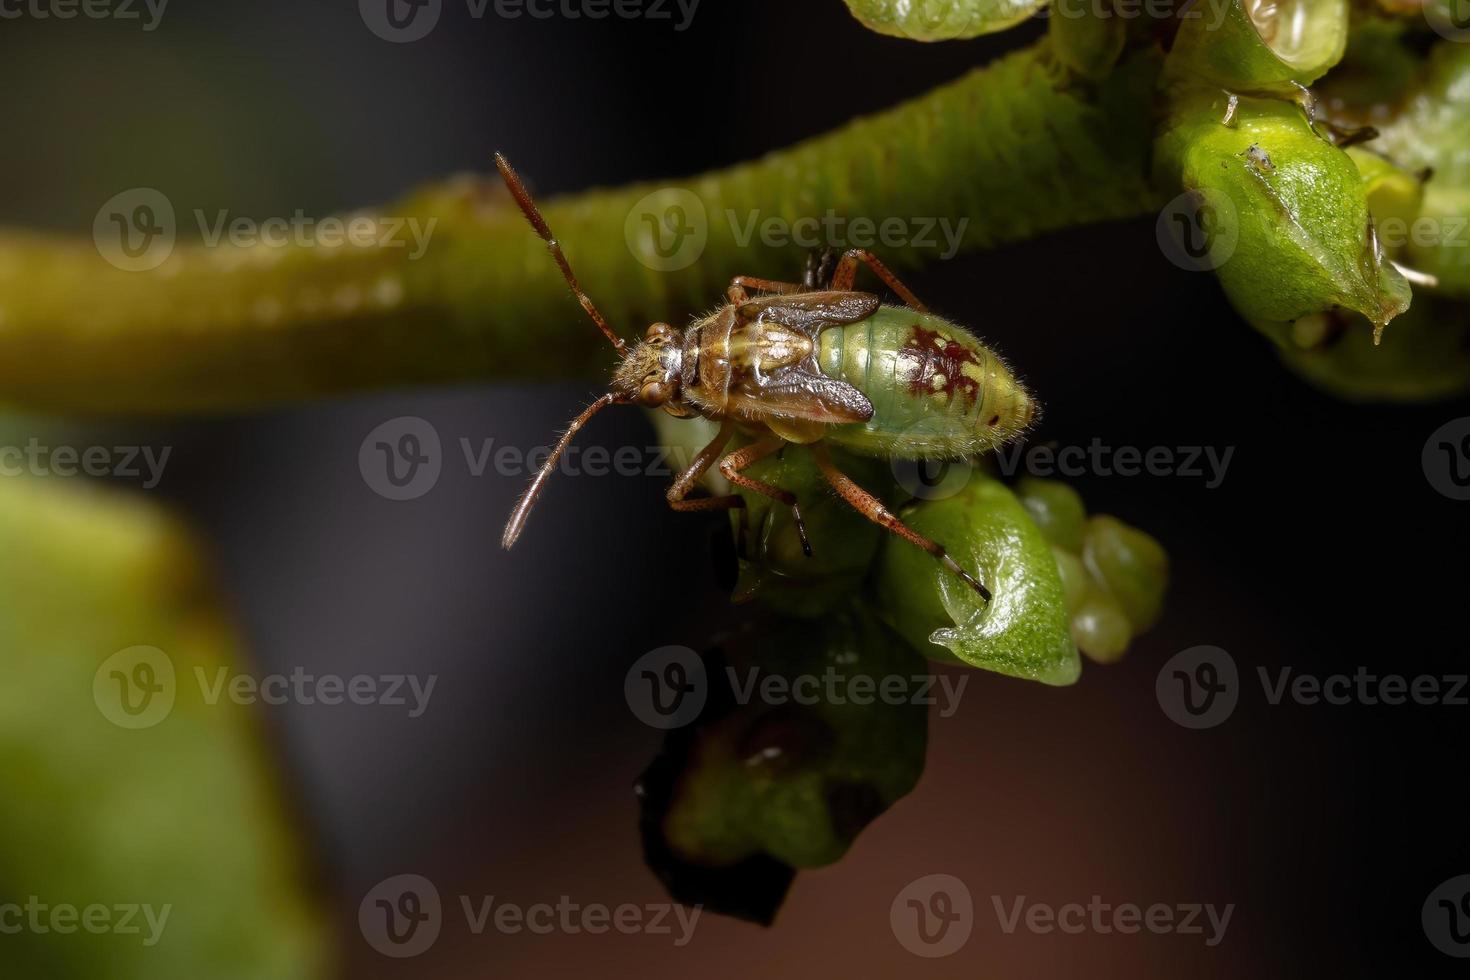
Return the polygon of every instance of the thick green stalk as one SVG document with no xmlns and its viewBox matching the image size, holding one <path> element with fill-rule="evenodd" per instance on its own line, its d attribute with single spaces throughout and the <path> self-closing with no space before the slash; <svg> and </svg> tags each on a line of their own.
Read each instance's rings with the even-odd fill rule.
<svg viewBox="0 0 1470 980">
<path fill-rule="evenodd" d="M 381 386 L 589 374 L 607 365 L 607 350 L 570 298 L 548 257 L 494 179 L 456 179 L 422 189 L 378 216 L 436 221 L 423 256 L 411 260 L 412 245 L 178 245 L 158 269 L 130 272 L 112 266 L 88 240 L 0 231 L 0 396 L 13 405 L 71 412 L 167 412 L 230 409 Z M 848 219 L 901 220 L 909 245 L 874 244 L 887 258 L 910 265 L 946 252 L 940 221 L 964 232 L 959 248 L 987 247 L 1067 226 L 1140 214 L 1158 205 L 1146 177 L 1151 134 L 1144 107 L 1158 72 L 1157 56 L 1145 53 L 1126 63 L 1098 88 L 1074 87 L 1057 68 L 1044 41 L 898 108 L 745 165 L 661 186 L 681 186 L 693 197 L 662 195 L 640 205 L 660 184 L 592 192 L 547 202 L 546 213 L 589 292 L 626 335 L 659 318 L 678 321 L 712 304 L 732 274 L 795 276 L 807 249 L 744 236 L 752 221 L 822 219 L 830 210 Z M 685 247 L 667 262 L 652 252 L 652 222 L 668 218 L 696 235 L 664 242 Z M 701 227 L 709 236 L 702 250 L 693 247 Z"/>
</svg>

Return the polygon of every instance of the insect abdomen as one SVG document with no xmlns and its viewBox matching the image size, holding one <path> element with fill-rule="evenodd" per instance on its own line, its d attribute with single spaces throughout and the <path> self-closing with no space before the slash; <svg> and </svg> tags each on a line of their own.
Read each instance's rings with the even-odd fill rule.
<svg viewBox="0 0 1470 980">
<path fill-rule="evenodd" d="M 818 363 L 823 372 L 859 388 L 874 406 L 873 418 L 866 423 L 833 426 L 826 435 L 830 442 L 861 454 L 907 458 L 960 458 L 992 450 L 1021 435 L 1034 417 L 1034 403 L 1001 358 L 965 330 L 938 317 L 902 307 L 883 306 L 870 318 L 848 325 L 831 327 L 821 332 Z"/>
</svg>

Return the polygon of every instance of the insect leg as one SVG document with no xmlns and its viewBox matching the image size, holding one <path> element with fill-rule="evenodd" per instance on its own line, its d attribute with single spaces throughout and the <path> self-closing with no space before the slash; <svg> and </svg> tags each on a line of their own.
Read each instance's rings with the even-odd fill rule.
<svg viewBox="0 0 1470 980">
<path fill-rule="evenodd" d="M 689 466 L 678 475 L 665 494 L 672 508 L 677 511 L 697 511 L 739 506 L 735 504 L 725 503 L 720 506 L 713 506 L 718 502 L 734 500 L 739 501 L 740 497 L 733 495 L 723 497 L 688 500 L 686 498 L 716 459 L 722 454 L 734 431 L 734 423 L 725 422 L 711 442 L 698 452 Z"/>
<path fill-rule="evenodd" d="M 737 305 L 741 305 L 748 301 L 748 289 L 780 295 L 788 295 L 802 292 L 805 287 L 797 284 L 746 276 L 735 276 L 726 292 L 729 300 Z"/>
<path fill-rule="evenodd" d="M 917 534 L 895 516 L 878 500 L 835 467 L 824 444 L 818 441 L 810 447 L 826 480 L 846 502 L 868 519 L 935 556 L 948 569 L 956 574 L 988 602 L 992 597 L 988 589 L 958 565 L 940 544 Z"/>
<path fill-rule="evenodd" d="M 803 289 L 810 292 L 825 291 L 831 289 L 831 281 L 835 266 L 835 255 L 829 247 L 809 253 L 807 265 L 803 278 Z"/>
<path fill-rule="evenodd" d="M 927 312 L 927 308 L 915 295 L 882 261 L 866 249 L 850 249 L 844 253 L 836 268 L 831 281 L 831 289 L 837 291 L 851 291 L 855 280 L 858 262 L 864 263 L 912 309 L 921 312 Z"/>
<path fill-rule="evenodd" d="M 743 498 L 733 494 L 723 496 L 686 499 L 713 463 L 723 452 L 734 432 L 734 424 L 726 421 L 712 441 L 697 453 L 690 466 L 678 475 L 667 491 L 666 497 L 671 508 L 678 512 L 701 512 L 715 510 L 738 509 L 742 511 L 740 521 L 740 553 L 744 553 L 748 519 Z"/>
<path fill-rule="evenodd" d="M 725 457 L 720 463 L 720 471 L 731 483 L 785 504 L 790 508 L 804 554 L 810 558 L 812 551 L 796 496 L 790 492 L 743 475 L 740 471 L 760 460 L 782 449 L 787 444 L 782 439 L 772 437 L 743 448 Z"/>
</svg>

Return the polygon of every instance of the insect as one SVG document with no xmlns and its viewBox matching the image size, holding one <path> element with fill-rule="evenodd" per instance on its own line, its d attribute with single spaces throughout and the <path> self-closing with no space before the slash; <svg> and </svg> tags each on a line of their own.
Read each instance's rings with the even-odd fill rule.
<svg viewBox="0 0 1470 980">
<path fill-rule="evenodd" d="M 1245 157 L 1256 169 L 1265 172 L 1274 171 L 1275 166 L 1268 152 L 1258 144 L 1252 143 L 1240 155 Z"/>
<path fill-rule="evenodd" d="M 681 331 L 663 322 L 650 325 L 641 341 L 630 346 L 610 326 L 580 286 L 560 246 L 519 177 L 502 155 L 496 154 L 497 167 L 516 202 L 547 246 L 577 300 L 621 357 L 609 390 L 574 419 L 514 508 L 501 540 L 507 550 L 515 544 L 550 474 L 575 435 L 599 410 L 619 403 L 661 408 L 679 418 L 703 417 L 720 423 L 718 432 L 666 491 L 670 506 L 681 513 L 746 507 L 739 494 L 691 499 L 689 495 L 712 465 L 732 484 L 789 506 L 805 554 L 812 554 L 798 500 L 792 493 L 749 477 L 742 471 L 791 444 L 808 447 L 827 483 L 863 516 L 930 553 L 989 602 L 991 592 L 935 542 L 916 533 L 834 465 L 828 444 L 859 454 L 887 458 L 957 460 L 998 448 L 1020 436 L 1036 419 L 1038 405 L 1000 357 L 963 329 L 933 314 L 874 254 L 855 248 L 844 253 L 830 272 L 813 265 L 800 285 L 737 275 L 729 285 L 725 304 Z M 883 305 L 876 295 L 852 289 L 859 262 L 867 265 L 906 305 Z M 727 455 L 726 449 L 738 431 L 750 441 Z"/>
</svg>

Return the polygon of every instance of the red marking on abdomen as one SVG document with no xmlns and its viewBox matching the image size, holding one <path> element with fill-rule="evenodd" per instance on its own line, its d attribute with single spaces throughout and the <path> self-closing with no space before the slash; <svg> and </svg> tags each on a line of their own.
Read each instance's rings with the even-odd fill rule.
<svg viewBox="0 0 1470 980">
<path fill-rule="evenodd" d="M 944 392 L 953 397 L 958 394 L 965 398 L 972 408 L 980 395 L 980 383 L 964 371 L 964 365 L 981 366 L 976 351 L 936 331 L 915 324 L 899 353 L 901 374 L 911 394 L 918 396 Z M 936 386 L 935 379 L 942 376 L 943 381 Z"/>
</svg>

